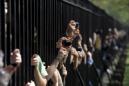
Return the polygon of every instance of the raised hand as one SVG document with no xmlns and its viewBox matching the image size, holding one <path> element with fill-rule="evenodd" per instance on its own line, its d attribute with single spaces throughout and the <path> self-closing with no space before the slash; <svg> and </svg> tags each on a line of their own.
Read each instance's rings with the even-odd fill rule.
<svg viewBox="0 0 129 86">
<path fill-rule="evenodd" d="M 39 62 L 38 59 L 39 55 L 38 54 L 34 54 L 31 59 L 31 65 L 33 66 L 37 66 L 38 62 Z"/>
<path fill-rule="evenodd" d="M 17 65 L 21 64 L 22 60 L 21 56 L 20 51 L 19 49 L 14 49 L 13 53 L 12 51 L 11 53 L 11 57 L 10 58 L 11 64 L 13 64 Z"/>
</svg>

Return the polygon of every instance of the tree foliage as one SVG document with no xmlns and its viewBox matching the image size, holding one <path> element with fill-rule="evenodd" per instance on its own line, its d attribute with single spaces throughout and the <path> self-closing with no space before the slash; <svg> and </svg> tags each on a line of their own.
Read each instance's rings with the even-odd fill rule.
<svg viewBox="0 0 129 86">
<path fill-rule="evenodd" d="M 111 15 L 111 16 L 119 21 L 125 25 L 128 25 L 129 23 L 129 0 L 90 0 L 91 2 L 100 8 L 106 11 L 107 14 Z"/>
</svg>

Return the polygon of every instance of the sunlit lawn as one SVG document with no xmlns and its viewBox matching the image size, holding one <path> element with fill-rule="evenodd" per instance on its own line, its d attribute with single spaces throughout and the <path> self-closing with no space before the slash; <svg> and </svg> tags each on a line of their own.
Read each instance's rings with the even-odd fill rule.
<svg viewBox="0 0 129 86">
<path fill-rule="evenodd" d="M 127 54 L 126 67 L 125 71 L 124 78 L 123 86 L 129 86 L 129 47 L 128 45 Z"/>
</svg>

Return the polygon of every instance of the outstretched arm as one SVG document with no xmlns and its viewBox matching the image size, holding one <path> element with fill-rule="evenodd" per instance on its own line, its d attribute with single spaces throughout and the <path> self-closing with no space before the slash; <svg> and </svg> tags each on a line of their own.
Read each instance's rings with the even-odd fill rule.
<svg viewBox="0 0 129 86">
<path fill-rule="evenodd" d="M 31 65 L 34 66 L 34 75 L 37 86 L 46 86 L 47 82 L 46 76 L 42 76 L 39 70 L 38 65 L 38 61 L 39 63 L 38 59 L 38 55 L 36 54 L 35 53 L 31 59 Z"/>
<path fill-rule="evenodd" d="M 35 67 L 34 70 L 34 75 L 36 82 L 37 86 L 46 86 L 47 82 L 46 78 L 41 76 L 41 75 L 37 67 Z"/>
</svg>

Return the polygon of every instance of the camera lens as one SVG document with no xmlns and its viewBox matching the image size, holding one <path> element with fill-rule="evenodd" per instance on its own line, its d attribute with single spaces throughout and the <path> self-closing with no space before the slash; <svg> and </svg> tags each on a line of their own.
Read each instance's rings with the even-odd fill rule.
<svg viewBox="0 0 129 86">
<path fill-rule="evenodd" d="M 76 28 L 79 27 L 79 22 L 76 22 Z"/>
</svg>

